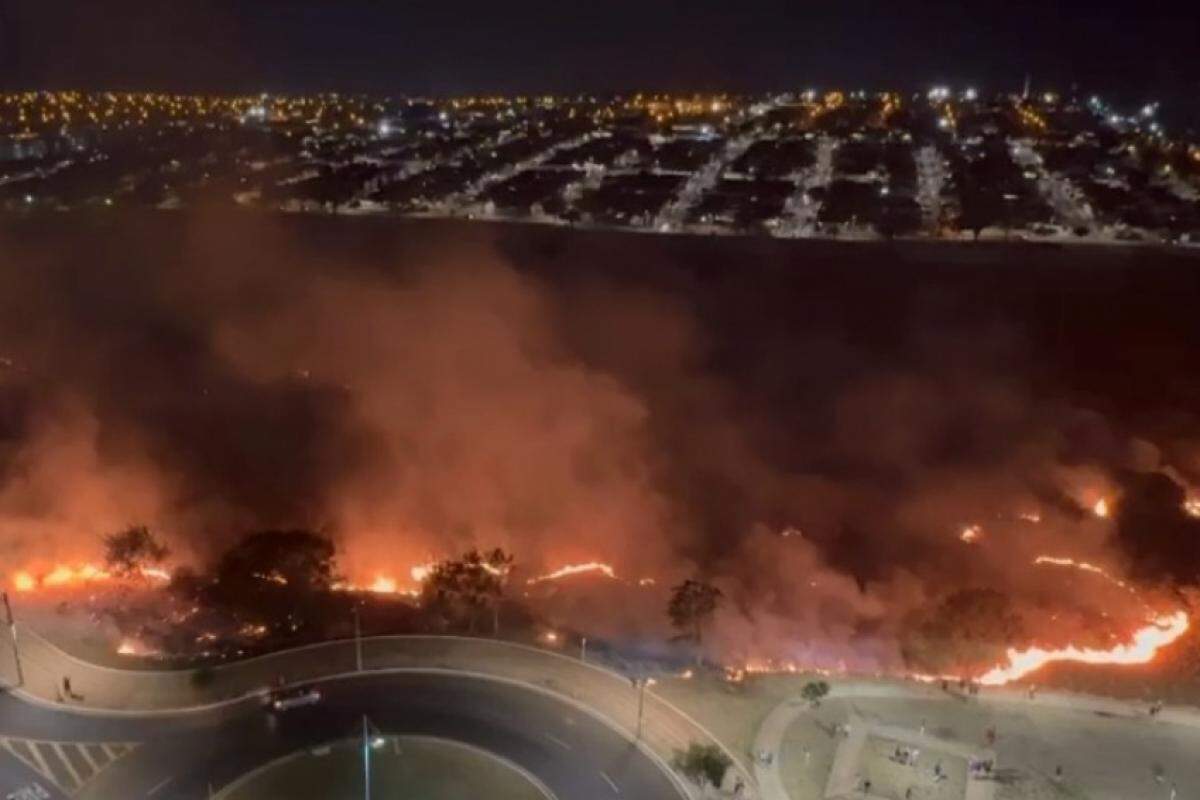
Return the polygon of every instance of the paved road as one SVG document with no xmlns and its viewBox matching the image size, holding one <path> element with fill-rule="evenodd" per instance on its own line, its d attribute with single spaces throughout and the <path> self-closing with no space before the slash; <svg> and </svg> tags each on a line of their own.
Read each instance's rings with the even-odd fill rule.
<svg viewBox="0 0 1200 800">
<path fill-rule="evenodd" d="M 82 716 L 23 703 L 10 696 L 0 697 L 0 736 L 16 743 L 15 750 L 0 749 L 0 797 L 36 781 L 54 798 L 149 798 L 157 800 L 207 798 L 209 787 L 219 788 L 254 767 L 301 748 L 358 734 L 364 712 L 384 733 L 440 736 L 480 747 L 520 765 L 541 780 L 561 800 L 674 800 L 681 796 L 670 778 L 652 759 L 594 716 L 531 687 L 456 674 L 407 672 L 368 675 L 318 684 L 326 697 L 320 705 L 273 715 L 251 702 L 212 711 L 157 718 Z"/>
</svg>

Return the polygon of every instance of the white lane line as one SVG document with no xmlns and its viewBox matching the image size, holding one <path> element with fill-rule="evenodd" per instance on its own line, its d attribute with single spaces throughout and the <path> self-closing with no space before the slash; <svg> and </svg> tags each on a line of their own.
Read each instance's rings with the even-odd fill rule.
<svg viewBox="0 0 1200 800">
<path fill-rule="evenodd" d="M 568 751 L 572 749 L 570 744 L 559 738 L 549 733 L 542 734 L 548 739 Z"/>
<path fill-rule="evenodd" d="M 64 751 L 62 744 L 56 742 L 51 744 L 52 749 L 58 757 L 73 780 L 75 785 L 71 788 L 71 792 L 78 788 L 84 782 L 67 755 Z"/>
<path fill-rule="evenodd" d="M 620 794 L 620 790 L 615 782 L 610 778 L 606 772 L 600 770 L 600 775 L 605 781 L 612 789 L 615 794 Z"/>
<path fill-rule="evenodd" d="M 78 747 L 79 752 L 92 769 L 93 773 L 100 773 L 100 768 L 95 759 L 91 753 L 87 744 L 80 744 Z"/>
<path fill-rule="evenodd" d="M 53 773 L 50 769 L 43 755 L 39 749 L 36 742 L 31 741 L 27 741 L 26 744 L 33 757 L 38 763 L 37 769 L 41 774 L 57 784 Z"/>
<path fill-rule="evenodd" d="M 146 795 L 148 797 L 152 796 L 172 782 L 173 776 L 167 778 L 149 790 Z"/>
<path fill-rule="evenodd" d="M 100 746 L 104 753 L 112 760 L 116 760 L 120 756 L 120 752 L 116 750 L 114 746 L 107 743 L 101 743 Z"/>
</svg>

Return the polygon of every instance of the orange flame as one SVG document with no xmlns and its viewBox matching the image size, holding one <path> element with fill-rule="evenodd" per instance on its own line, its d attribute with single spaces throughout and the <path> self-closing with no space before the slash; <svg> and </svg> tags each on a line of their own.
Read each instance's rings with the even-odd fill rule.
<svg viewBox="0 0 1200 800">
<path fill-rule="evenodd" d="M 397 583 L 395 579 L 380 574 L 368 588 L 370 592 L 387 594 L 396 593 L 398 589 Z"/>
<path fill-rule="evenodd" d="M 1115 577 L 1103 568 L 1085 561 L 1079 561 L 1066 557 L 1057 557 L 1045 555 L 1040 555 L 1034 559 L 1034 565 L 1050 565 L 1068 567 L 1098 575 L 1113 584 L 1132 593 L 1136 594 L 1136 590 L 1124 580 Z"/>
<path fill-rule="evenodd" d="M 121 640 L 116 652 L 120 655 L 135 657 L 151 657 L 161 655 L 161 651 L 135 638 L 125 638 Z"/>
<path fill-rule="evenodd" d="M 600 573 L 611 579 L 616 579 L 617 577 L 611 565 L 605 563 L 593 561 L 589 562 L 564 566 L 547 574 L 528 579 L 526 585 L 532 585 L 543 582 L 556 580 L 575 575 L 589 573 Z"/>
<path fill-rule="evenodd" d="M 1150 663 L 1160 649 L 1176 641 L 1186 633 L 1190 626 L 1189 616 L 1181 610 L 1172 614 L 1156 617 L 1146 626 L 1134 632 L 1131 642 L 1107 649 L 1083 648 L 1072 646 L 1060 649 L 1030 648 L 1025 650 L 1009 649 L 1007 653 L 1007 663 L 993 668 L 978 680 L 982 685 L 999 686 L 1021 678 L 1053 662 L 1071 662 L 1101 665 L 1129 665 Z"/>
<path fill-rule="evenodd" d="M 11 576 L 11 584 L 14 590 L 20 592 L 32 592 L 39 589 L 49 589 L 69 587 L 78 587 L 90 584 L 117 580 L 117 576 L 95 564 L 86 563 L 76 566 L 61 564 L 54 566 L 50 571 L 38 574 L 31 570 L 18 571 Z M 162 568 L 152 567 L 143 567 L 138 571 L 142 578 L 165 582 L 171 579 L 170 571 Z"/>
</svg>

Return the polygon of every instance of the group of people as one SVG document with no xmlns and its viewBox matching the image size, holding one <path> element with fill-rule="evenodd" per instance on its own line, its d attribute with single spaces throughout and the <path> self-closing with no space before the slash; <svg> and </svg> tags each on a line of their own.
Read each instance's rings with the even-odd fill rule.
<svg viewBox="0 0 1200 800">
<path fill-rule="evenodd" d="M 891 757 L 892 760 L 899 764 L 906 766 L 915 766 L 920 754 L 920 750 L 915 748 L 908 748 L 897 745 Z"/>
</svg>

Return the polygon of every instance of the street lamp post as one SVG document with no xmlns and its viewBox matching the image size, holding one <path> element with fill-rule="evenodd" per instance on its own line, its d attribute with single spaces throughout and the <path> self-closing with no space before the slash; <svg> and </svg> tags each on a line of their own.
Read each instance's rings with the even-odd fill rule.
<svg viewBox="0 0 1200 800">
<path fill-rule="evenodd" d="M 581 638 L 580 657 L 581 661 L 586 662 L 587 650 L 586 652 L 587 644 L 587 636 Z"/>
<path fill-rule="evenodd" d="M 356 671 L 362 672 L 363 668 L 363 658 L 361 628 L 359 608 L 356 604 L 353 608 L 355 639 Z"/>
<path fill-rule="evenodd" d="M 642 737 L 643 727 L 644 695 L 647 683 L 647 679 L 643 677 L 637 681 L 638 687 L 638 706 L 637 719 L 636 740 L 640 741 Z"/>
<path fill-rule="evenodd" d="M 9 599 L 7 592 L 1 592 L 0 598 L 2 598 L 6 614 L 6 620 L 9 628 L 12 641 L 15 666 L 16 670 L 17 686 L 23 686 L 23 672 L 19 649 L 17 630 Z"/>
<path fill-rule="evenodd" d="M 384 742 L 382 732 L 370 722 L 368 717 L 365 713 L 362 717 L 362 752 L 364 787 L 364 800 L 371 800 L 371 751 L 377 746 L 382 746 Z M 377 739 L 372 738 L 372 728 L 375 728 Z"/>
<path fill-rule="evenodd" d="M 364 800 L 370 800 L 371 794 L 370 771 L 370 750 L 369 723 L 367 716 L 364 714 L 362 720 L 362 741 L 363 763 L 364 787 Z"/>
</svg>

